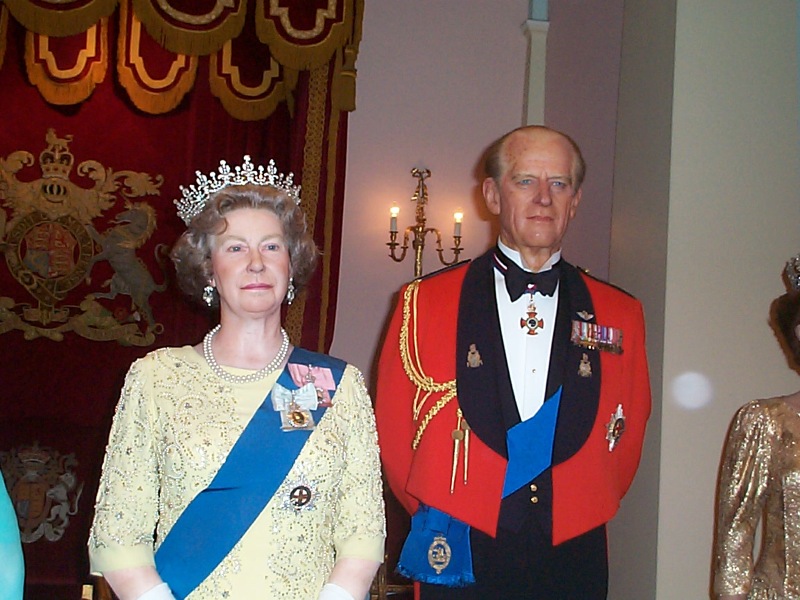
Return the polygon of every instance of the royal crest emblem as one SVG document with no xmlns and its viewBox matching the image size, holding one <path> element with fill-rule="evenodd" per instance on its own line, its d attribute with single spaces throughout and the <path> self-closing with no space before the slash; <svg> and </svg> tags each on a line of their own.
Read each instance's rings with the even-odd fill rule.
<svg viewBox="0 0 800 600">
<path fill-rule="evenodd" d="M 18 519 L 22 543 L 33 543 L 43 537 L 49 541 L 58 541 L 63 535 L 70 522 L 70 517 L 77 514 L 79 500 L 85 485 L 77 479 L 74 470 L 78 463 L 73 454 L 62 455 L 53 449 L 40 446 L 36 443 L 30 446 L 25 446 L 6 452 L 0 452 L 0 467 L 5 478 L 7 488 Z"/>
<path fill-rule="evenodd" d="M 137 252 L 156 230 L 156 211 L 151 205 L 132 199 L 148 195 L 158 195 L 164 178 L 133 171 L 114 171 L 91 159 L 78 164 L 77 173 L 93 182 L 93 187 L 81 187 L 70 180 L 75 160 L 68 148 L 73 136 L 58 137 L 52 128 L 45 135 L 47 146 L 39 155 L 40 178 L 18 177 L 25 169 L 34 165 L 34 155 L 22 149 L 0 159 L 0 245 L 9 272 L 27 296 L 24 300 L 14 299 L 5 288 L 0 299 L 0 334 L 13 330 L 23 330 L 26 339 L 45 337 L 59 342 L 69 330 L 92 340 L 116 340 L 125 345 L 150 345 L 164 328 L 155 320 L 149 302 L 152 293 L 165 290 L 165 283 L 157 284 Z M 101 261 L 109 264 L 111 276 L 92 283 L 92 271 Z M 130 296 L 127 305 L 109 303 L 120 294 Z M 154 253 L 159 265 L 163 263 L 164 246 L 156 246 Z"/>
</svg>

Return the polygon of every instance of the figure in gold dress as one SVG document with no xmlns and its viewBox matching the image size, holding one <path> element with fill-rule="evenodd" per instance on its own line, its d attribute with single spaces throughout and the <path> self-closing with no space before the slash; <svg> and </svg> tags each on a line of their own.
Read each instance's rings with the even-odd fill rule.
<svg viewBox="0 0 800 600">
<path fill-rule="evenodd" d="M 784 600 L 800 598 L 800 390 L 790 395 L 750 402 L 739 409 L 734 418 L 726 443 L 719 479 L 714 571 L 714 592 L 719 600 Z M 772 323 L 795 367 L 800 366 L 800 254 L 789 262 L 786 270 L 791 290 L 774 301 L 772 307 Z M 761 523 L 763 543 L 754 562 L 755 533 Z"/>
</svg>

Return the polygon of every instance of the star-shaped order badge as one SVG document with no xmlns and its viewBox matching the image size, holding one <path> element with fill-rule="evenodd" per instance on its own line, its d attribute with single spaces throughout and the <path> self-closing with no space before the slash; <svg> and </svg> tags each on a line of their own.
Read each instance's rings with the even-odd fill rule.
<svg viewBox="0 0 800 600">
<path fill-rule="evenodd" d="M 609 422 L 606 426 L 607 430 L 606 439 L 609 443 L 609 452 L 613 451 L 625 430 L 625 422 L 626 418 L 623 412 L 622 405 L 619 403 Z"/>
<path fill-rule="evenodd" d="M 282 505 L 283 509 L 291 510 L 297 512 L 314 509 L 318 498 L 318 490 L 316 484 L 310 481 L 305 477 L 301 476 L 295 480 L 284 485 L 282 493 L 283 499 Z"/>
</svg>

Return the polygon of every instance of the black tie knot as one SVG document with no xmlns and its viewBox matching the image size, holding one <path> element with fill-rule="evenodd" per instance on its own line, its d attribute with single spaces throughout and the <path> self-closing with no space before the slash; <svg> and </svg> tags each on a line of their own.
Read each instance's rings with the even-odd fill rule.
<svg viewBox="0 0 800 600">
<path fill-rule="evenodd" d="M 506 287 L 512 302 L 517 300 L 524 293 L 540 293 L 547 296 L 553 295 L 559 279 L 560 260 L 552 268 L 546 271 L 535 273 L 524 270 L 500 251 L 496 249 L 494 254 L 495 266 L 500 272 L 504 274 Z"/>
</svg>

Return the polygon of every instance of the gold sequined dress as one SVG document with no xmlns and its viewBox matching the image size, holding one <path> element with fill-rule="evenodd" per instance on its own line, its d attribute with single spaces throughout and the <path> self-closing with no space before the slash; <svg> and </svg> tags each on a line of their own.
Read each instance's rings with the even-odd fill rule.
<svg viewBox="0 0 800 600">
<path fill-rule="evenodd" d="M 153 554 L 190 501 L 209 484 L 268 391 L 276 381 L 278 373 L 254 383 L 231 384 L 218 379 L 195 349 L 189 347 L 160 349 L 135 362 L 128 373 L 113 422 L 97 498 L 96 513 L 89 540 L 90 561 L 93 572 L 154 565 Z M 187 600 L 247 599 L 252 598 L 315 600 L 338 557 L 351 557 L 382 561 L 385 525 L 378 446 L 371 404 L 360 372 L 349 364 L 328 408 L 300 452 L 282 484 L 243 537 L 201 585 L 188 595 Z M 289 501 L 291 493 L 299 484 L 312 490 L 315 500 L 299 510 Z M 269 465 L 252 465 L 255 470 Z"/>
<path fill-rule="evenodd" d="M 779 600 L 800 599 L 800 413 L 782 398 L 752 401 L 738 410 L 728 437 L 721 468 L 718 495 L 718 514 L 716 538 L 714 590 L 716 594 L 747 594 L 748 600 Z M 763 517 L 763 546 L 754 565 L 753 558 L 755 532 Z"/>
</svg>

